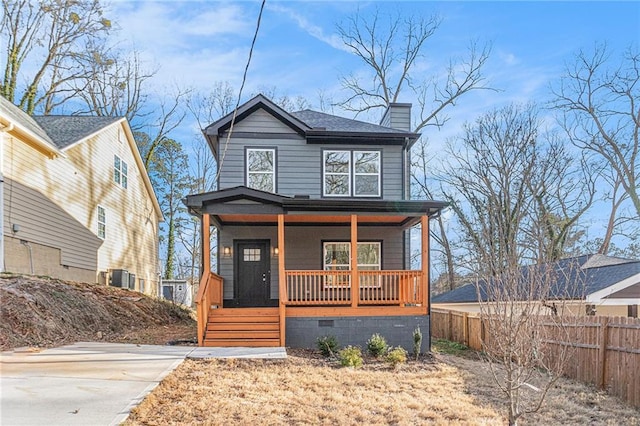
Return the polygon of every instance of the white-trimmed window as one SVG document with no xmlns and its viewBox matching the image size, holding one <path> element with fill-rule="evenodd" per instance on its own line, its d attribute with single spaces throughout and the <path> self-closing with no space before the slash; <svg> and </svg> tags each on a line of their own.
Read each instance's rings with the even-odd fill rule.
<svg viewBox="0 0 640 426">
<path fill-rule="evenodd" d="M 97 206 L 97 234 L 99 238 L 104 239 L 105 239 L 106 235 L 106 213 L 105 209 L 101 206 Z"/>
<path fill-rule="evenodd" d="M 323 195 L 329 197 L 337 196 L 372 197 L 379 197 L 381 193 L 381 151 L 348 151 L 326 150 L 323 153 Z"/>
<path fill-rule="evenodd" d="M 126 162 L 116 155 L 114 155 L 114 182 L 119 185 L 126 189 L 128 185 L 128 167 Z"/>
<path fill-rule="evenodd" d="M 351 246 L 350 242 L 323 242 L 323 268 L 327 271 L 346 271 L 350 270 L 350 250 Z M 381 242 L 357 242 L 357 254 L 358 270 L 381 270 Z M 328 286 L 350 286 L 349 276 L 329 276 L 325 285 Z M 370 287 L 379 285 L 378 277 L 360 276 L 360 287 Z"/>
<path fill-rule="evenodd" d="M 276 153 L 275 149 L 265 148 L 247 148 L 246 153 L 246 177 L 247 187 L 268 192 L 276 193 L 276 182 L 275 167 Z"/>
</svg>

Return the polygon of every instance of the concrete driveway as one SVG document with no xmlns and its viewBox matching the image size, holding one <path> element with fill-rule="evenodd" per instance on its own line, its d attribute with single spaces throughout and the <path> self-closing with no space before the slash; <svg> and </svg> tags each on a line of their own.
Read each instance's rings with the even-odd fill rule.
<svg viewBox="0 0 640 426">
<path fill-rule="evenodd" d="M 138 405 L 154 387 L 186 358 L 286 358 L 286 348 L 207 348 L 83 342 L 57 348 L 39 351 L 19 350 L 0 353 L 0 425 L 85 425 L 116 425 L 125 420 L 131 409 Z"/>
<path fill-rule="evenodd" d="M 0 424 L 5 425 L 103 425 L 118 424 L 124 420 L 132 409 L 169 373 L 180 364 L 194 348 L 190 347 L 93 343 L 78 343 L 73 345 L 36 352 L 5 352 L 0 355 Z"/>
</svg>

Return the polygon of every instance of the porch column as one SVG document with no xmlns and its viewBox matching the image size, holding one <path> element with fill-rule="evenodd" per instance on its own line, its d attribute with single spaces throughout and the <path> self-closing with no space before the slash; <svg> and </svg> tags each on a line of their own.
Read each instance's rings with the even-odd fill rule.
<svg viewBox="0 0 640 426">
<path fill-rule="evenodd" d="M 429 311 L 429 293 L 430 289 L 429 282 L 429 217 L 425 215 L 421 217 L 421 266 L 422 270 L 421 279 L 421 285 L 423 293 L 422 296 L 422 303 L 427 314 Z"/>
<path fill-rule="evenodd" d="M 202 220 L 202 226 L 201 235 L 202 239 L 201 243 L 202 249 L 202 263 L 201 277 L 206 274 L 210 274 L 211 270 L 210 257 L 210 215 L 206 213 L 203 213 Z"/>
<path fill-rule="evenodd" d="M 357 260 L 357 243 L 358 239 L 357 228 L 357 215 L 351 215 L 351 230 L 350 253 L 351 275 L 350 282 L 351 280 L 351 306 L 355 308 L 358 306 L 359 296 L 359 280 Z"/>
<path fill-rule="evenodd" d="M 278 214 L 278 261 L 279 283 L 279 316 L 280 338 L 280 346 L 285 346 L 286 318 L 285 303 L 287 298 L 286 289 L 285 251 L 284 217 L 284 214 Z"/>
</svg>

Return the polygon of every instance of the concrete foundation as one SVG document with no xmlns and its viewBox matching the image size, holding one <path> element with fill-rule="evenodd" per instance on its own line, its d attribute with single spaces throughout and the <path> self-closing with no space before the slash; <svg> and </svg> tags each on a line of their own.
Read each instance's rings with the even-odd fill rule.
<svg viewBox="0 0 640 426">
<path fill-rule="evenodd" d="M 413 331 L 419 326 L 423 336 L 421 352 L 428 349 L 430 316 L 380 316 L 376 317 L 320 317 L 286 318 L 286 343 L 287 347 L 308 348 L 317 348 L 316 341 L 318 337 L 329 335 L 335 336 L 340 347 L 351 345 L 359 346 L 364 350 L 366 346 L 366 341 L 375 333 L 382 335 L 390 346 L 401 346 L 409 352 L 413 352 Z"/>
</svg>

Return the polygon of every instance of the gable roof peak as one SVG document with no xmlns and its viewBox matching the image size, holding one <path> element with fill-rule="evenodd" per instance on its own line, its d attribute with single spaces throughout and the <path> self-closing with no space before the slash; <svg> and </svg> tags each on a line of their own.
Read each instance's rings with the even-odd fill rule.
<svg viewBox="0 0 640 426">
<path fill-rule="evenodd" d="M 64 149 L 88 137 L 102 129 L 116 122 L 124 119 L 123 117 L 101 116 L 84 116 L 74 115 L 70 116 L 62 115 L 47 115 L 45 116 L 33 116 L 33 119 L 40 125 L 53 141 L 59 149 Z"/>
</svg>

